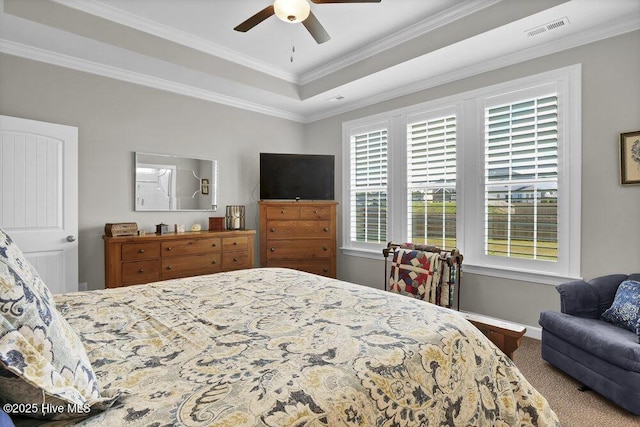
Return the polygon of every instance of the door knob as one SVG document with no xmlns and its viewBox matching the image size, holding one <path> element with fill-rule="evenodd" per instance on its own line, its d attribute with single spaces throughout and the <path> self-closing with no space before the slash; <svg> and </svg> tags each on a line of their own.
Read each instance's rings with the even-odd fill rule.
<svg viewBox="0 0 640 427">
<path fill-rule="evenodd" d="M 67 241 L 70 242 L 74 242 L 76 239 L 77 238 L 73 235 L 68 235 L 66 238 Z"/>
</svg>

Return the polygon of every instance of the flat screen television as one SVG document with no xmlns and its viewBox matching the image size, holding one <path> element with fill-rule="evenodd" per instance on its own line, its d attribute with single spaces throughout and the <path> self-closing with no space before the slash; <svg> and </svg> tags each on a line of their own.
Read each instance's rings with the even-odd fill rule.
<svg viewBox="0 0 640 427">
<path fill-rule="evenodd" d="M 260 153 L 260 199 L 301 200 L 334 200 L 334 171 L 335 155 L 297 154 Z"/>
</svg>

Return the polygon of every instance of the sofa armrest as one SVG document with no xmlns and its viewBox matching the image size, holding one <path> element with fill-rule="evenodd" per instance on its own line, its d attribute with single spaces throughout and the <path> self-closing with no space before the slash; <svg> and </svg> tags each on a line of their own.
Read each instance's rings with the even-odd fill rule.
<svg viewBox="0 0 640 427">
<path fill-rule="evenodd" d="M 582 280 L 577 280 L 560 284 L 556 286 L 556 290 L 559 292 L 561 301 L 561 312 L 567 314 L 579 317 L 592 318 L 597 319 L 599 316 L 598 310 L 599 302 L 598 294 L 595 288 L 588 283 Z"/>
<path fill-rule="evenodd" d="M 637 277 L 636 274 L 628 276 L 624 274 L 612 274 L 593 279 L 588 282 L 582 280 L 572 281 L 555 286 L 561 297 L 561 312 L 580 317 L 591 318 L 598 319 L 603 312 L 610 307 L 613 302 L 618 287 L 625 279 Z"/>
</svg>

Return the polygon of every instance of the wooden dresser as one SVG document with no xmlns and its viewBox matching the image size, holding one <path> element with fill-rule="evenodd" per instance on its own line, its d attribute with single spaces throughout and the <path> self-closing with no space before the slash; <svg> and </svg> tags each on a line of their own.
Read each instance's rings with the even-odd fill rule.
<svg viewBox="0 0 640 427">
<path fill-rule="evenodd" d="M 336 274 L 336 210 L 337 202 L 331 201 L 263 201 L 259 201 L 260 221 L 260 266 L 265 267 L 287 267 L 335 278 Z"/>
<path fill-rule="evenodd" d="M 254 263 L 254 246 L 255 230 L 242 230 L 240 231 L 168 233 L 163 235 L 127 236 L 115 237 L 103 236 L 105 251 L 105 287 L 112 288 L 182 277 L 207 274 L 245 268 L 252 268 Z"/>
</svg>

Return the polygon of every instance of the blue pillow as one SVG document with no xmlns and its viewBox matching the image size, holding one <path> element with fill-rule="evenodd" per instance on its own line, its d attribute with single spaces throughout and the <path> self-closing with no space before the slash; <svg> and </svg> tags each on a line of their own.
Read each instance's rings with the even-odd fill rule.
<svg viewBox="0 0 640 427">
<path fill-rule="evenodd" d="M 640 321 L 640 282 L 632 280 L 626 280 L 619 285 L 612 306 L 601 315 L 604 320 L 626 329 L 637 332 L 637 327 Z"/>
</svg>

